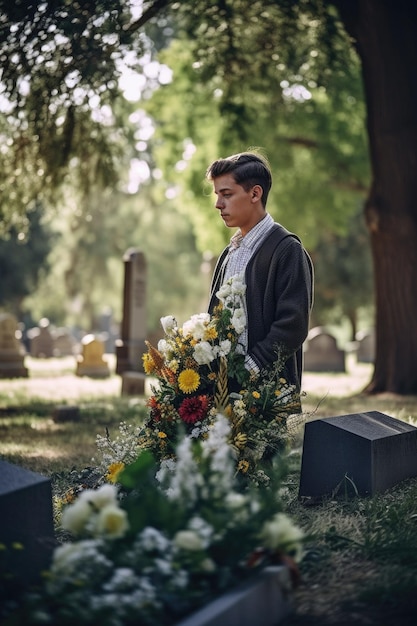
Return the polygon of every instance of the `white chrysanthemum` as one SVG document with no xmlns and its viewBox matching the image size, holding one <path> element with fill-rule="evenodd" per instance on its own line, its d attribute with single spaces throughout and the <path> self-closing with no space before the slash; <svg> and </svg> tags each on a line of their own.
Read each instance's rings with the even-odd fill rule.
<svg viewBox="0 0 417 626">
<path fill-rule="evenodd" d="M 193 356 L 196 362 L 200 365 L 208 365 L 215 359 L 216 355 L 214 350 L 210 343 L 206 341 L 202 341 L 196 345 L 194 349 Z"/>
<path fill-rule="evenodd" d="M 239 308 L 234 310 L 231 320 L 231 324 L 235 329 L 237 334 L 241 334 L 244 330 L 246 326 L 246 316 L 244 310 L 241 308 Z"/>
<path fill-rule="evenodd" d="M 118 538 L 124 536 L 129 526 L 126 511 L 123 510 L 115 504 L 108 504 L 100 510 L 95 521 L 94 529 L 93 533 L 99 536 L 103 535 L 110 538 Z"/>
<path fill-rule="evenodd" d="M 157 348 L 160 353 L 166 358 L 167 358 L 171 350 L 171 346 L 170 345 L 167 341 L 166 339 L 160 339 L 157 344 Z"/>
<path fill-rule="evenodd" d="M 231 287 L 229 283 L 230 282 L 225 282 L 215 294 L 219 301 L 224 303 L 231 295 Z"/>
<path fill-rule="evenodd" d="M 232 279 L 230 289 L 232 295 L 242 296 L 245 294 L 246 290 L 246 285 L 244 281 L 244 275 L 242 272 L 241 274 L 235 275 Z"/>
<path fill-rule="evenodd" d="M 176 319 L 172 316 L 165 316 L 160 319 L 161 324 L 165 334 L 169 336 L 173 334 L 177 329 L 177 324 Z"/>
<path fill-rule="evenodd" d="M 207 326 L 210 321 L 210 315 L 207 313 L 200 313 L 194 315 L 187 321 L 183 324 L 183 332 L 184 336 L 192 336 L 196 340 L 200 340 L 203 338 L 207 328 Z"/>
<path fill-rule="evenodd" d="M 301 556 L 301 541 L 304 535 L 301 529 L 295 525 L 289 517 L 283 513 L 277 513 L 270 521 L 265 523 L 261 531 L 261 537 L 264 546 L 272 550 L 282 548 L 288 551 L 295 551 L 297 559 Z"/>
<path fill-rule="evenodd" d="M 230 340 L 225 340 L 221 341 L 216 351 L 216 355 L 221 357 L 225 357 L 230 353 L 232 344 L 231 344 Z"/>
<path fill-rule="evenodd" d="M 197 532 L 190 530 L 183 530 L 177 532 L 174 537 L 174 543 L 176 547 L 182 550 L 191 551 L 198 551 L 203 550 L 204 546 L 204 542 Z"/>
</svg>

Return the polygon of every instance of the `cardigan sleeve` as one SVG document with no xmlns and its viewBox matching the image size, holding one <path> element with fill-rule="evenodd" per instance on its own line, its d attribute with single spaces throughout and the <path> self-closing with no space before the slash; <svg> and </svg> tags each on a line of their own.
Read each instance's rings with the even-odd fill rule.
<svg viewBox="0 0 417 626">
<path fill-rule="evenodd" d="M 277 247 L 265 266 L 260 253 L 248 267 L 246 275 L 247 285 L 248 337 L 248 353 L 261 369 L 273 363 L 277 357 L 277 349 L 289 355 L 293 355 L 300 350 L 308 332 L 313 296 L 313 272 L 311 260 L 299 240 L 293 237 L 288 237 Z"/>
</svg>

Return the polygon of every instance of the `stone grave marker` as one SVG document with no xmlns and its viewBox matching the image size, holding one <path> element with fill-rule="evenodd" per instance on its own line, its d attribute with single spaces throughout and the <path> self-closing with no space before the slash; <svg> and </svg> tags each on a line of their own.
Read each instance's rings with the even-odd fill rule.
<svg viewBox="0 0 417 626">
<path fill-rule="evenodd" d="M 357 333 L 356 339 L 358 345 L 356 354 L 358 362 L 367 363 L 374 363 L 375 357 L 375 334 L 372 330 L 370 331 L 365 331 Z"/>
<path fill-rule="evenodd" d="M 82 348 L 82 354 L 78 355 L 76 373 L 77 376 L 87 376 L 95 378 L 104 378 L 110 376 L 110 370 L 107 361 L 103 358 L 104 352 L 104 343 L 98 339 L 92 334 L 88 334 L 81 340 Z"/>
<path fill-rule="evenodd" d="M 59 328 L 54 332 L 53 337 L 53 355 L 57 357 L 74 356 L 76 349 L 76 340 L 67 328 Z"/>
<path fill-rule="evenodd" d="M 417 476 L 417 428 L 411 425 L 377 411 L 345 415 L 315 420 L 305 424 L 299 497 L 315 498 L 332 495 L 346 487 L 351 494 L 356 492 L 360 495 L 372 495 L 382 492 L 407 478 Z"/>
<path fill-rule="evenodd" d="M 18 324 L 16 319 L 13 315 L 6 313 L 0 313 L 0 378 L 15 378 L 28 376 L 28 369 L 24 366 L 25 350 L 23 345 L 17 337 L 18 330 Z"/>
<path fill-rule="evenodd" d="M 28 331 L 28 337 L 30 341 L 30 353 L 33 358 L 52 358 L 54 355 L 54 340 L 50 328 L 49 320 L 46 317 L 40 320 L 38 327 L 33 328 Z"/>
<path fill-rule="evenodd" d="M 147 273 L 146 262 L 144 254 L 135 248 L 131 248 L 124 254 L 125 273 L 123 299 L 123 313 L 120 338 L 116 343 L 116 373 L 122 375 L 122 394 L 129 395 L 143 395 L 145 387 L 145 381 L 146 377 L 143 368 L 142 356 L 146 351 L 146 281 Z"/>
<path fill-rule="evenodd" d="M 3 566 L 7 575 L 24 584 L 35 582 L 43 570 L 48 568 L 55 543 L 54 532 L 51 483 L 49 479 L 15 465 L 0 460 L 0 544 L 6 547 L 2 550 Z"/>
<path fill-rule="evenodd" d="M 306 342 L 304 354 L 304 370 L 315 372 L 346 372 L 345 361 L 345 352 L 338 348 L 336 339 L 322 327 L 317 327 L 310 330 Z"/>
</svg>

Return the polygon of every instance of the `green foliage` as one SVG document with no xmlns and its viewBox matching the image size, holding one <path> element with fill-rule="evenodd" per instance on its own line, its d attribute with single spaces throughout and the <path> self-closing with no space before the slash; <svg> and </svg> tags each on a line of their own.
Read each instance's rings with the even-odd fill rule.
<svg viewBox="0 0 417 626">
<path fill-rule="evenodd" d="M 181 14 L 181 24 L 190 20 L 189 30 L 195 33 L 195 38 L 176 38 L 158 58 L 173 69 L 173 81 L 156 91 L 145 105 L 156 124 L 155 159 L 179 191 L 178 203 L 192 222 L 200 248 L 217 254 L 229 236 L 213 208 L 214 201 L 207 201 L 212 187 L 203 181 L 206 168 L 213 159 L 246 149 L 250 146 L 262 146 L 271 163 L 274 179 L 268 207 L 274 218 L 300 234 L 310 250 L 314 249 L 320 231 L 326 230 L 342 233 L 366 191 L 369 177 L 364 121 L 365 111 L 359 65 L 336 19 L 329 18 L 336 30 L 333 34 L 333 52 L 338 51 L 338 61 L 328 67 L 329 53 L 323 47 L 323 24 L 310 16 L 297 9 L 297 18 L 303 25 L 295 30 L 293 42 L 288 35 L 288 15 L 283 17 L 277 3 L 262 3 L 263 9 L 255 2 L 213 4 L 202 16 L 197 12 L 187 18 Z"/>
<path fill-rule="evenodd" d="M 44 223 L 44 211 L 38 204 L 27 216 L 28 225 L 25 233 L 21 232 L 14 226 L 6 239 L 0 239 L 0 307 L 9 311 L 18 317 L 21 313 L 21 302 L 26 296 L 37 288 L 42 272 L 47 271 L 47 257 L 52 247 L 54 238 L 52 232 Z"/>
<path fill-rule="evenodd" d="M 316 282 L 314 315 L 316 323 L 321 324 L 334 321 L 335 314 L 345 316 L 351 325 L 351 340 L 355 340 L 358 322 L 358 310 L 363 309 L 371 309 L 373 304 L 373 284 L 372 265 L 368 237 L 362 211 L 358 211 L 348 222 L 347 231 L 344 236 L 327 231 L 321 231 L 317 247 L 314 252 L 314 261 Z"/>
<path fill-rule="evenodd" d="M 85 192 L 98 183 L 105 187 L 114 186 L 118 180 L 118 159 L 123 157 L 130 132 L 128 119 L 118 120 L 117 102 L 121 97 L 120 78 L 127 69 L 136 72 L 136 81 L 143 72 L 141 57 L 150 53 L 151 45 L 142 32 L 137 32 L 140 26 L 165 5 L 167 1 L 150 2 L 145 0 L 142 4 L 142 21 L 135 20 L 134 5 L 126 0 L 82 0 L 75 2 L 60 0 L 49 2 L 2 0 L 0 8 L 1 113 L 0 130 L 3 148 L 0 153 L 0 164 L 3 174 L 3 182 L 0 191 L 0 220 L 3 228 L 24 215 L 38 197 L 54 202 L 58 199 L 57 191 L 69 173 L 75 178 L 79 189 Z"/>
</svg>

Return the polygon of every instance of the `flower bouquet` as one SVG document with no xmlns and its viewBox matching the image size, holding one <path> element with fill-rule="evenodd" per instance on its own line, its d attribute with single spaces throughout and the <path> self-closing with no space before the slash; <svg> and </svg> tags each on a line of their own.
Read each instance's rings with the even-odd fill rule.
<svg viewBox="0 0 417 626">
<path fill-rule="evenodd" d="M 195 315 L 179 328 L 174 317 L 166 317 L 161 320 L 165 335 L 156 348 L 148 343 L 148 350 L 143 357 L 144 371 L 157 379 L 148 402 L 150 413 L 140 438 L 140 445 L 151 449 L 158 459 L 164 459 L 173 456 L 179 433 L 184 432 L 197 439 L 206 437 L 214 417 L 219 411 L 228 417 L 231 425 L 230 442 L 234 449 L 238 471 L 253 476 L 261 461 L 268 459 L 281 449 L 285 442 L 287 416 L 301 412 L 300 396 L 295 386 L 288 384 L 282 374 L 286 360 L 277 347 L 277 359 L 273 367 L 254 376 L 245 367 L 244 350 L 239 340 L 246 326 L 245 302 L 244 297 L 246 287 L 240 274 L 228 280 L 217 293 L 219 304 L 211 315 L 204 313 Z"/>
<path fill-rule="evenodd" d="M 160 465 L 149 450 L 144 450 L 133 463 L 126 466 L 119 476 L 119 486 L 107 484 L 97 489 L 83 491 L 74 502 L 65 508 L 62 515 L 62 526 L 73 538 L 55 549 L 50 570 L 46 574 L 44 586 L 19 604 L 24 619 L 12 623 L 39 624 L 125 626 L 144 626 L 172 624 L 265 566 L 293 558 L 295 563 L 301 556 L 302 531 L 282 512 L 282 504 L 278 496 L 279 482 L 272 488 L 248 488 L 242 492 L 236 478 L 233 450 L 229 444 L 230 422 L 220 414 L 214 420 L 205 440 L 197 441 L 188 436 L 179 438 L 174 460 L 165 460 Z"/>
</svg>

